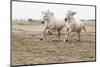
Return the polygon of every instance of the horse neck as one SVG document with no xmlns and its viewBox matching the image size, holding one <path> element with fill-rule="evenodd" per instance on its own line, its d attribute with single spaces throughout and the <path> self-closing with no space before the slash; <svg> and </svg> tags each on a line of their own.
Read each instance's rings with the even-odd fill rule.
<svg viewBox="0 0 100 67">
<path fill-rule="evenodd" d="M 51 22 L 55 20 L 55 16 L 51 16 L 50 18 L 49 16 L 48 22 Z"/>
<path fill-rule="evenodd" d="M 73 17 L 69 17 L 68 19 L 68 23 L 74 23 L 72 22 L 76 19 Z"/>
</svg>

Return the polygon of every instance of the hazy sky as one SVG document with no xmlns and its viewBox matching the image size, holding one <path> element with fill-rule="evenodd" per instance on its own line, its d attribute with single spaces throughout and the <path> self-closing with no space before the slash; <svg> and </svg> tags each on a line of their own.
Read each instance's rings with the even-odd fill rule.
<svg viewBox="0 0 100 67">
<path fill-rule="evenodd" d="M 15 19 L 21 19 L 25 18 L 40 19 L 41 17 L 41 11 L 44 11 L 49 9 L 50 11 L 54 12 L 55 16 L 60 18 L 64 18 L 65 16 L 65 12 L 66 14 L 67 10 L 71 9 L 77 12 L 76 18 L 77 17 L 80 19 L 95 19 L 95 7 L 91 6 L 86 6 L 72 5 L 66 5 L 52 4 L 37 3 L 22 2 L 17 2 L 13 1 L 12 4 L 12 18 Z"/>
</svg>

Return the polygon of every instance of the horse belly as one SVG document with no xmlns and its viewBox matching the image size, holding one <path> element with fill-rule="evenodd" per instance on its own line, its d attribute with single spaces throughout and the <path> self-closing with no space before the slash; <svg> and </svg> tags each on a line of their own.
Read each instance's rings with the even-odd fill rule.
<svg viewBox="0 0 100 67">
<path fill-rule="evenodd" d="M 77 32 L 81 31 L 82 27 L 80 26 L 72 26 L 72 32 Z"/>
</svg>

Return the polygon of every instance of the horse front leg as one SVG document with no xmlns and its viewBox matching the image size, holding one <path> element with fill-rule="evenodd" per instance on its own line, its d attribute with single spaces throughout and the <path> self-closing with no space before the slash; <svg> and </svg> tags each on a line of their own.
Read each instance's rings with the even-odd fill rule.
<svg viewBox="0 0 100 67">
<path fill-rule="evenodd" d="M 76 41 L 80 41 L 80 32 L 77 32 L 78 36 L 78 40 Z"/>
<path fill-rule="evenodd" d="M 63 42 L 66 42 L 67 38 L 66 40 L 67 36 L 67 32 L 68 28 L 66 27 L 65 29 L 65 33 Z"/>
<path fill-rule="evenodd" d="M 45 27 L 41 35 L 40 41 L 41 40 L 43 40 L 45 32 L 46 32 L 47 28 L 48 27 Z"/>
<path fill-rule="evenodd" d="M 65 37 L 64 42 L 68 41 L 68 39 L 69 35 L 72 30 L 67 28 L 65 31 Z"/>
</svg>

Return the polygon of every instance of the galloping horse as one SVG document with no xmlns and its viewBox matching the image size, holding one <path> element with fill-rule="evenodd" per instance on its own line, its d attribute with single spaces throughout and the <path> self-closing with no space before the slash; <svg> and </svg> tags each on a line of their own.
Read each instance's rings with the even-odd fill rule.
<svg viewBox="0 0 100 67">
<path fill-rule="evenodd" d="M 74 15 L 77 13 L 71 10 L 68 10 L 68 12 L 65 18 L 66 25 L 65 28 L 65 37 L 64 42 L 68 41 L 68 37 L 71 32 L 77 32 L 78 36 L 78 41 L 80 41 L 80 33 L 83 28 L 86 33 L 85 25 L 83 24 L 84 23 L 79 20 L 76 20 L 74 17 Z"/>
<path fill-rule="evenodd" d="M 45 26 L 43 32 L 42 32 L 40 40 L 43 40 L 44 36 L 44 34 L 47 29 L 52 30 L 52 29 L 57 30 L 57 34 L 58 33 L 55 39 L 59 38 L 58 39 L 59 41 L 60 37 L 61 33 L 60 33 L 62 29 L 63 27 L 64 29 L 65 23 L 64 19 L 60 19 L 56 18 L 55 17 L 52 11 L 51 13 L 49 10 L 47 11 L 43 11 L 41 12 L 43 16 L 42 21 L 43 24 L 44 22 Z"/>
</svg>

